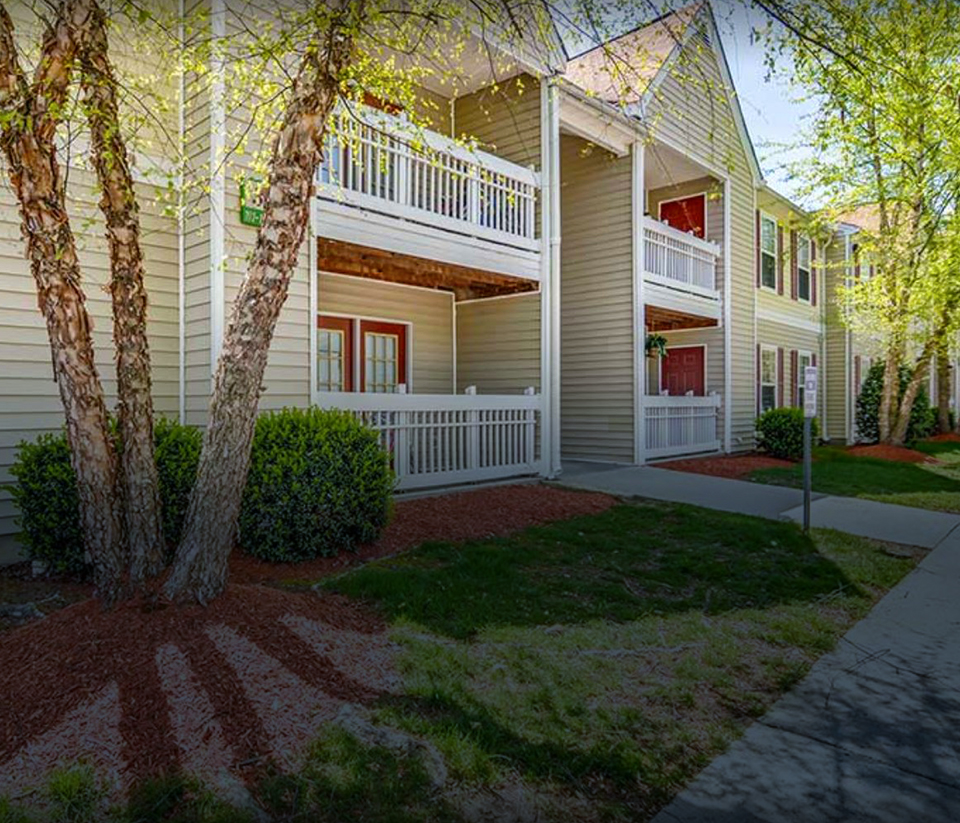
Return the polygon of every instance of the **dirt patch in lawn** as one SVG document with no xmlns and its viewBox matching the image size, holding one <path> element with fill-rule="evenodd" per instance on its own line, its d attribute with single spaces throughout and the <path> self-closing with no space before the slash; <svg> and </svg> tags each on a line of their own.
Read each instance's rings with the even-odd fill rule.
<svg viewBox="0 0 960 823">
<path fill-rule="evenodd" d="M 130 602 L 107 612 L 90 599 L 0 637 L 0 694 L 4 694 L 4 709 L 0 716 L 0 795 L 30 788 L 57 766 L 87 760 L 95 766 L 114 800 L 139 780 L 183 768 L 226 789 L 240 788 L 270 762 L 291 768 L 322 723 L 329 722 L 345 704 L 363 704 L 397 687 L 392 665 L 394 650 L 379 619 L 358 605 L 337 596 L 288 592 L 265 587 L 233 585 L 208 607 L 159 608 L 145 602 Z"/>
<path fill-rule="evenodd" d="M 934 458 L 919 451 L 903 447 L 880 444 L 853 446 L 846 451 L 853 457 L 862 457 L 910 463 L 923 463 L 934 464 L 939 462 Z"/>
<path fill-rule="evenodd" d="M 577 516 L 601 513 L 617 502 L 609 495 L 566 490 L 539 485 L 511 485 L 396 502 L 393 519 L 377 542 L 362 547 L 356 552 L 294 564 L 274 564 L 261 561 L 237 551 L 231 556 L 231 581 L 241 583 L 291 581 L 297 580 L 314 581 L 370 560 L 390 556 L 430 541 L 456 542 L 509 535 L 528 527 Z"/>
<path fill-rule="evenodd" d="M 752 453 L 742 455 L 722 456 L 677 460 L 654 464 L 657 468 L 661 468 L 720 477 L 739 479 L 743 478 L 758 470 L 774 468 L 789 468 L 795 466 L 793 462 L 764 455 Z"/>
</svg>

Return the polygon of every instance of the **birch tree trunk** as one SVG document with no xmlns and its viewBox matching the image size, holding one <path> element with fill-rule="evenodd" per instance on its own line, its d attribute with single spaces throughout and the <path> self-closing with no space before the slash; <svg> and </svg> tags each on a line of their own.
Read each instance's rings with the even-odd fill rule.
<svg viewBox="0 0 960 823">
<path fill-rule="evenodd" d="M 130 583 L 141 590 L 147 578 L 161 573 L 164 552 L 158 476 L 154 455 L 150 357 L 147 333 L 147 294 L 144 283 L 144 266 L 140 240 L 139 210 L 125 143 L 121 136 L 116 79 L 109 57 L 105 14 L 94 0 L 79 0 L 79 5 L 88 10 L 90 23 L 83 33 L 79 64 L 84 106 L 91 135 L 92 157 L 101 189 L 100 207 L 105 219 L 111 266 L 110 290 L 113 310 L 113 329 L 118 387 L 119 424 L 123 447 L 119 458 Z"/>
<path fill-rule="evenodd" d="M 887 344 L 884 369 L 884 376 L 878 415 L 879 443 L 890 444 L 892 431 L 896 421 L 897 406 L 899 390 L 900 345 L 898 341 L 889 340 Z"/>
<path fill-rule="evenodd" d="M 938 424 L 938 433 L 943 434 L 951 432 L 950 415 L 951 383 L 950 350 L 949 343 L 945 335 L 938 345 L 936 355 L 937 408 Z"/>
<path fill-rule="evenodd" d="M 55 134 L 66 96 L 76 52 L 75 33 L 90 23 L 88 16 L 73 2 L 59 4 L 56 22 L 45 34 L 39 63 L 33 81 L 29 83 L 19 64 L 12 21 L 5 7 L 0 4 L 0 109 L 4 114 L 0 136 L 12 189 L 18 201 L 26 253 L 37 288 L 39 306 L 47 325 L 55 373 L 65 414 L 72 465 L 77 477 L 83 538 L 94 564 L 96 585 L 100 595 L 108 604 L 121 595 L 123 568 L 122 531 L 116 500 L 116 453 L 109 435 L 104 395 L 95 364 L 90 322 L 81 285 L 76 246 L 65 204 L 64 183 L 56 157 Z"/>
<path fill-rule="evenodd" d="M 272 150 L 262 223 L 244 281 L 235 301 L 219 358 L 197 480 L 190 498 L 184 532 L 165 591 L 172 600 L 206 602 L 221 593 L 226 585 L 229 555 L 236 539 L 236 525 L 248 468 L 259 397 L 270 344 L 309 219 L 314 174 L 319 163 L 328 121 L 338 97 L 341 74 L 353 54 L 354 24 L 363 17 L 363 0 L 341 0 L 338 12 L 303 59 Z"/>
<path fill-rule="evenodd" d="M 896 419 L 890 433 L 889 441 L 891 445 L 900 446 L 904 445 L 907 436 L 914 403 L 929 374 L 929 370 L 933 345 L 929 340 L 915 366 L 913 372 L 896 411 Z"/>
</svg>

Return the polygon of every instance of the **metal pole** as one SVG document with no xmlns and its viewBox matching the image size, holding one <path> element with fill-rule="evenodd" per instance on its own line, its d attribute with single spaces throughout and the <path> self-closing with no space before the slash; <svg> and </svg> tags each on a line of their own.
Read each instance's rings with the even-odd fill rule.
<svg viewBox="0 0 960 823">
<path fill-rule="evenodd" d="M 812 483 L 812 455 L 811 440 L 812 418 L 805 415 L 803 429 L 803 454 L 804 468 L 803 491 L 803 532 L 808 534 L 810 527 L 811 489 Z"/>
</svg>

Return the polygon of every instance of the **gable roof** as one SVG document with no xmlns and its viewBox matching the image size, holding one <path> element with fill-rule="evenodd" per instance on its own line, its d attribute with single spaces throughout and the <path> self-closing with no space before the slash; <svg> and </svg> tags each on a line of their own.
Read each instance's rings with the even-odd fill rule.
<svg viewBox="0 0 960 823">
<path fill-rule="evenodd" d="M 695 22 L 702 20 L 706 25 L 710 48 L 716 57 L 726 90 L 725 94 L 755 182 L 761 184 L 763 177 L 756 151 L 748 132 L 711 5 L 709 0 L 696 0 L 682 8 L 672 11 L 641 27 L 585 52 L 567 61 L 564 79 L 594 96 L 641 120 L 646 106 L 654 96 L 657 87 L 669 74 L 669 67 L 696 30 Z"/>
<path fill-rule="evenodd" d="M 670 12 L 643 26 L 595 47 L 569 60 L 565 72 L 566 80 L 607 102 L 624 106 L 639 103 L 648 88 L 673 53 L 682 43 L 688 27 L 703 7 L 702 0 L 696 1 L 678 10 Z"/>
</svg>

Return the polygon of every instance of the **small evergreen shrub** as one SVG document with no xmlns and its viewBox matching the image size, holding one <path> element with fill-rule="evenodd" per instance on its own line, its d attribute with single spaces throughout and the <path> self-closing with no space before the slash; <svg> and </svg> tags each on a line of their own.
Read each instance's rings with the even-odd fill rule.
<svg viewBox="0 0 960 823">
<path fill-rule="evenodd" d="M 15 522 L 21 528 L 20 538 L 31 560 L 43 561 L 50 570 L 60 574 L 83 575 L 88 569 L 83 544 L 79 512 L 79 498 L 75 474 L 70 462 L 70 452 L 65 434 L 41 434 L 35 442 L 21 442 L 18 447 L 16 459 L 10 470 L 16 482 L 7 486 L 20 512 Z"/>
<path fill-rule="evenodd" d="M 49 570 L 59 574 L 82 576 L 89 572 L 89 565 L 83 545 L 76 477 L 71 464 L 66 433 L 40 435 L 35 442 L 20 442 L 11 472 L 17 482 L 7 486 L 20 511 L 16 522 L 21 529 L 20 538 L 30 559 L 44 562 Z M 168 547 L 173 548 L 180 539 L 189 495 L 196 477 L 202 436 L 198 429 L 159 417 L 154 424 L 155 458 L 157 462 L 164 534 Z"/>
<path fill-rule="evenodd" d="M 882 395 L 885 363 L 872 364 L 863 383 L 856 405 L 856 423 L 858 435 L 861 440 L 874 443 L 879 441 L 879 412 Z M 916 398 L 910 417 L 906 438 L 908 445 L 933 434 L 937 425 L 937 409 L 931 406 L 925 389 L 921 388 Z M 905 391 L 911 376 L 911 371 L 907 366 L 901 365 L 899 373 L 899 385 L 897 397 L 897 404 Z"/>
<path fill-rule="evenodd" d="M 786 407 L 771 409 L 763 413 L 757 420 L 756 426 L 760 447 L 771 456 L 791 460 L 800 460 L 803 456 L 803 436 L 804 416 L 802 408 Z M 813 418 L 811 428 L 812 443 L 816 443 L 819 433 L 818 420 Z"/>
<path fill-rule="evenodd" d="M 378 443 L 378 435 L 344 411 L 314 409 L 290 409 L 262 415 L 257 421 L 248 476 L 239 517 L 240 544 L 243 550 L 261 559 L 273 562 L 294 562 L 356 549 L 359 545 L 376 539 L 388 519 L 394 479 L 387 454 Z"/>
<path fill-rule="evenodd" d="M 158 418 L 154 425 L 155 459 L 157 465 L 162 507 L 162 524 L 164 537 L 171 554 L 167 559 L 172 561 L 172 551 L 180 542 L 190 495 L 197 476 L 202 443 L 202 433 L 197 427 L 183 425 L 165 418 Z"/>
</svg>

